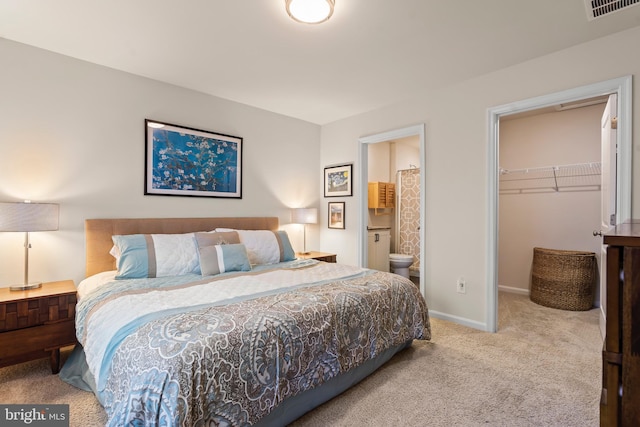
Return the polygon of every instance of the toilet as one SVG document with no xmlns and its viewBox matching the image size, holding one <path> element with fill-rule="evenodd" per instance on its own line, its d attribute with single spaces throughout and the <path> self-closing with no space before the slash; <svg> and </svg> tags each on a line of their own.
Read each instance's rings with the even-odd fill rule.
<svg viewBox="0 0 640 427">
<path fill-rule="evenodd" d="M 408 279 L 410 278 L 409 272 L 409 268 L 413 263 L 413 255 L 398 254 L 392 253 L 389 255 L 389 259 L 391 272 L 402 276 Z"/>
</svg>

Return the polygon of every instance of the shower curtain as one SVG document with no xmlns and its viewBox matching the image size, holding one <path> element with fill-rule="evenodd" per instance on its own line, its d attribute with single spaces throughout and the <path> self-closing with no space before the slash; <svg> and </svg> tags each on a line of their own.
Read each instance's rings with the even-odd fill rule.
<svg viewBox="0 0 640 427">
<path fill-rule="evenodd" d="M 399 170 L 396 175 L 397 197 L 396 220 L 396 234 L 395 238 L 396 246 L 396 253 L 413 255 L 414 261 L 410 269 L 419 271 L 420 267 L 420 175 L 420 169 L 415 168 L 404 170 Z"/>
</svg>

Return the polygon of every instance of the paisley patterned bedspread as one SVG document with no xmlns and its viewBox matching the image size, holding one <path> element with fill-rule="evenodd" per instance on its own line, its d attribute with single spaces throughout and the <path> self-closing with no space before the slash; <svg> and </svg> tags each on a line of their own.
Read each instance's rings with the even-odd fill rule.
<svg viewBox="0 0 640 427">
<path fill-rule="evenodd" d="M 119 280 L 103 285 L 79 301 L 77 308 L 77 336 L 84 349 L 88 366 L 96 384 L 96 392 L 109 417 L 109 425 L 227 425 L 242 426 L 256 423 L 284 400 L 319 385 L 363 363 L 389 348 L 414 339 L 431 339 L 427 306 L 416 286 L 400 276 L 342 265 L 299 260 L 253 271 L 205 278 L 195 275 L 154 279 Z"/>
</svg>

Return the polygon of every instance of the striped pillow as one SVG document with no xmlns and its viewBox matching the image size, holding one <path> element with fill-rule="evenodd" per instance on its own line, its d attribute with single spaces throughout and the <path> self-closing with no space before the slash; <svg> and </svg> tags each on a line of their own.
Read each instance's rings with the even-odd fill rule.
<svg viewBox="0 0 640 427">
<path fill-rule="evenodd" d="M 201 273 L 203 276 L 214 275 L 234 271 L 250 271 L 251 267 L 245 246 L 242 244 L 226 244 L 222 245 L 216 245 L 200 247 L 199 253 Z"/>
<path fill-rule="evenodd" d="M 265 230 L 238 230 L 219 228 L 215 232 L 225 232 L 236 231 L 239 236 L 240 242 L 245 245 L 251 265 L 273 264 L 286 261 L 290 261 L 295 259 L 295 254 L 286 232 L 281 230 L 277 231 Z"/>
</svg>

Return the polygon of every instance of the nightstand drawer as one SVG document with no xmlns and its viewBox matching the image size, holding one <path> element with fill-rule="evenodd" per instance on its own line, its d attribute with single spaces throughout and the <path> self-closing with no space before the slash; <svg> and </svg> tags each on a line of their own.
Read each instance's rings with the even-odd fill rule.
<svg viewBox="0 0 640 427">
<path fill-rule="evenodd" d="M 63 295 L 16 301 L 0 304 L 0 332 L 10 331 L 44 324 L 48 322 L 75 318 L 75 306 L 77 299 L 75 294 Z"/>
</svg>

